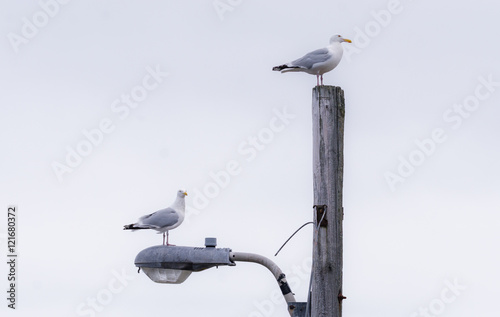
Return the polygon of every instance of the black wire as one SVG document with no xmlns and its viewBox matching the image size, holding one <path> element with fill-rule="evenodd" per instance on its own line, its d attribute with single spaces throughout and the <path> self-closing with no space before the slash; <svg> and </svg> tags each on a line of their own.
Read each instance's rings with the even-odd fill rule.
<svg viewBox="0 0 500 317">
<path fill-rule="evenodd" d="M 293 233 L 285 242 L 279 249 L 274 256 L 278 256 L 277 255 L 281 250 L 295 234 L 305 226 L 309 224 L 313 224 L 313 222 L 308 222 L 304 224 Z"/>
<path fill-rule="evenodd" d="M 306 308 L 306 317 L 310 317 L 311 293 L 313 274 L 313 272 L 314 264 L 311 270 L 310 280 L 308 292 L 308 296 Z M 295 231 L 285 242 L 276 253 L 275 256 L 277 256 L 277 255 L 281 250 L 296 233 L 304 227 L 309 224 L 315 223 L 311 221 L 304 224 Z M 315 229 L 315 236 L 314 241 L 316 242 L 318 238 L 319 232 L 319 228 L 326 214 L 326 210 L 327 206 L 326 205 L 324 206 L 325 210 Z M 312 207 L 315 208 L 316 206 Z"/>
</svg>

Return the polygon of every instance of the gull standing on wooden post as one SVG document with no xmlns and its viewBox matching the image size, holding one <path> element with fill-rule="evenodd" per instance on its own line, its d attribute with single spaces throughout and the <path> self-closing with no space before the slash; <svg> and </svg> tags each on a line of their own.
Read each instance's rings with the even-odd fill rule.
<svg viewBox="0 0 500 317">
<path fill-rule="evenodd" d="M 344 42 L 352 43 L 352 41 L 344 38 L 340 35 L 333 35 L 330 40 L 330 45 L 324 48 L 318 49 L 307 54 L 300 58 L 289 63 L 273 67 L 272 71 L 281 71 L 281 73 L 290 72 L 305 72 L 317 76 L 317 86 L 320 86 L 320 77 L 321 79 L 321 87 L 323 84 L 323 74 L 332 70 L 339 64 L 343 54 L 343 49 L 341 43 Z"/>
<path fill-rule="evenodd" d="M 176 199 L 173 204 L 169 207 L 141 217 L 139 219 L 136 223 L 127 225 L 124 226 L 124 230 L 129 230 L 152 229 L 158 231 L 158 233 L 163 233 L 163 245 L 165 245 L 165 234 L 166 236 L 166 245 L 170 245 L 168 242 L 168 231 L 178 227 L 183 222 L 185 215 L 185 197 L 188 193 L 184 190 L 178 190 Z"/>
</svg>

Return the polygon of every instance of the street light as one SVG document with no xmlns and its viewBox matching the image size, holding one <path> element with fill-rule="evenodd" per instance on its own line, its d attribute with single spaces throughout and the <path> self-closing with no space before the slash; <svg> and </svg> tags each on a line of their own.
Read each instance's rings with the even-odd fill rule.
<svg viewBox="0 0 500 317">
<path fill-rule="evenodd" d="M 230 249 L 226 248 L 216 248 L 216 238 L 205 238 L 205 247 L 191 247 L 162 245 L 150 247 L 140 252 L 135 259 L 135 265 L 147 275 L 153 281 L 159 283 L 179 284 L 185 281 L 189 277 L 192 272 L 198 272 L 216 266 L 235 266 L 237 261 L 258 263 L 269 269 L 275 278 L 287 303 L 289 312 L 291 316 L 302 316 L 302 310 L 306 303 L 297 303 L 282 271 L 274 262 L 263 256 L 250 253 L 234 252 Z"/>
<path fill-rule="evenodd" d="M 214 238 L 206 238 L 205 248 L 161 245 L 150 247 L 142 251 L 136 256 L 135 265 L 141 269 L 153 281 L 159 283 L 180 284 L 188 278 L 192 272 L 198 272 L 216 266 L 226 265 L 231 266 L 236 265 L 228 258 L 231 250 L 226 248 L 215 248 Z"/>
</svg>

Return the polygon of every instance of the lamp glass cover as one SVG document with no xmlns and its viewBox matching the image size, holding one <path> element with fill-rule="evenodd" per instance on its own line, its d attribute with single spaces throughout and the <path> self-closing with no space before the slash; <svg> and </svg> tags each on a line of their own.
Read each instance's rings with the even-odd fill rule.
<svg viewBox="0 0 500 317">
<path fill-rule="evenodd" d="M 189 271 L 170 269 L 142 267 L 143 272 L 152 280 L 155 282 L 160 283 L 179 284 L 185 281 L 189 276 L 193 272 Z"/>
</svg>

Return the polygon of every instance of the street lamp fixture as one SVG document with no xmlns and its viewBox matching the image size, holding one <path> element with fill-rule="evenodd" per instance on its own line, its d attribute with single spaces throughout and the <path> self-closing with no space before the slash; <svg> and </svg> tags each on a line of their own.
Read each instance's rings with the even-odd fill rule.
<svg viewBox="0 0 500 317">
<path fill-rule="evenodd" d="M 140 252 L 135 259 L 135 265 L 147 275 L 153 281 L 159 283 L 179 284 L 185 281 L 189 277 L 192 272 L 199 272 L 215 266 L 235 266 L 237 261 L 258 263 L 269 269 L 275 278 L 287 303 L 289 312 L 291 316 L 302 316 L 298 314 L 305 303 L 297 303 L 293 294 L 286 280 L 285 275 L 277 265 L 269 259 L 263 256 L 250 253 L 234 252 L 230 249 L 226 248 L 216 248 L 216 238 L 205 238 L 205 247 L 192 247 L 161 245 L 147 248 Z"/>
<path fill-rule="evenodd" d="M 215 248 L 214 239 L 206 238 L 206 248 L 161 245 L 150 247 L 142 251 L 136 256 L 135 265 L 141 269 L 153 281 L 159 283 L 180 284 L 188 278 L 192 272 L 198 272 L 216 266 L 226 265 L 231 266 L 235 265 L 229 258 L 231 250 L 226 248 Z"/>
</svg>

